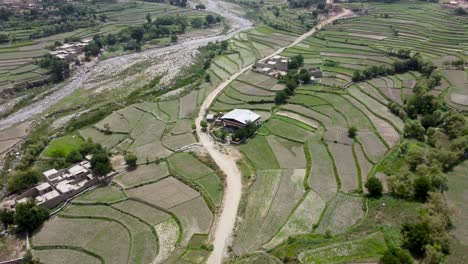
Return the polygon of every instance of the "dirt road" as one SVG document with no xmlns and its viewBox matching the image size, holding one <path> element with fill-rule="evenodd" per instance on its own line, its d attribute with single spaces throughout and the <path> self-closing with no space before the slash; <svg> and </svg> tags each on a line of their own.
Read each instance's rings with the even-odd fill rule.
<svg viewBox="0 0 468 264">
<path fill-rule="evenodd" d="M 120 69 L 127 67 L 136 61 L 144 60 L 158 57 L 170 53 L 176 53 L 181 50 L 195 50 L 212 42 L 227 40 L 241 31 L 251 28 L 253 24 L 248 20 L 231 13 L 226 10 L 220 5 L 213 0 L 201 0 L 207 6 L 206 10 L 222 15 L 230 22 L 231 30 L 225 34 L 205 37 L 188 39 L 180 41 L 180 43 L 167 47 L 151 49 L 136 53 L 121 56 L 98 62 L 92 69 L 84 69 L 76 74 L 74 78 L 66 83 L 59 84 L 55 87 L 53 92 L 45 98 L 23 108 L 9 116 L 0 120 L 0 131 L 15 124 L 32 118 L 42 113 L 61 100 L 83 86 L 83 85 L 92 75 L 113 67 Z M 181 63 L 173 66 L 182 68 L 188 65 Z"/>
<path fill-rule="evenodd" d="M 236 158 L 239 155 L 230 155 L 235 149 L 229 147 L 217 145 L 211 137 L 207 133 L 203 133 L 201 129 L 200 123 L 204 118 L 205 114 L 219 93 L 233 80 L 253 66 L 251 65 L 245 67 L 222 83 L 212 92 L 206 98 L 201 107 L 197 118 L 195 122 L 197 134 L 200 142 L 206 149 L 213 159 L 226 175 L 226 187 L 224 191 L 224 196 L 221 214 L 220 214 L 214 227 L 213 242 L 214 249 L 208 259 L 207 264 L 214 264 L 222 263 L 225 257 L 227 247 L 231 242 L 232 238 L 231 236 L 235 225 L 238 207 L 241 198 L 242 186 L 242 176 L 236 165 Z M 323 26 L 332 22 L 335 20 L 352 15 L 351 10 L 344 10 L 343 12 L 332 16 L 322 22 L 315 28 L 297 38 L 295 41 L 288 46 L 279 49 L 265 58 L 269 58 L 279 54 L 289 47 L 296 45 L 308 37 L 312 35 Z M 224 148 L 225 152 L 220 150 Z"/>
</svg>

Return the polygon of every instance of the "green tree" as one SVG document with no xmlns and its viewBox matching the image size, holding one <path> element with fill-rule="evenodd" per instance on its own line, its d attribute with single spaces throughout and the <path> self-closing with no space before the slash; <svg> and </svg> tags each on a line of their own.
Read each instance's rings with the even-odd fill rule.
<svg viewBox="0 0 468 264">
<path fill-rule="evenodd" d="M 299 75 L 298 74 L 299 79 L 302 83 L 307 84 L 310 82 L 311 75 L 310 72 L 305 69 L 301 69 Z"/>
<path fill-rule="evenodd" d="M 382 195 L 383 187 L 382 182 L 376 177 L 369 177 L 365 185 L 369 193 L 370 198 L 371 197 L 375 197 L 376 198 L 381 196 Z"/>
<path fill-rule="evenodd" d="M 75 163 L 79 162 L 83 160 L 83 157 L 81 153 L 77 150 L 73 150 L 67 155 L 66 160 L 67 162 L 71 163 Z"/>
<path fill-rule="evenodd" d="M 206 23 L 208 26 L 214 24 L 216 22 L 216 18 L 211 14 L 208 14 L 205 18 Z"/>
<path fill-rule="evenodd" d="M 203 27 L 203 23 L 204 23 L 202 18 L 198 17 L 197 17 L 191 20 L 191 26 L 194 28 L 201 28 Z"/>
<path fill-rule="evenodd" d="M 128 167 L 133 168 L 137 166 L 137 160 L 138 160 L 137 156 L 132 153 L 127 153 L 125 156 L 125 161 Z"/>
<path fill-rule="evenodd" d="M 278 92 L 277 91 L 275 98 L 275 104 L 279 105 L 284 104 L 287 102 L 288 97 L 287 93 L 283 90 Z"/>
<path fill-rule="evenodd" d="M 144 35 L 144 28 L 139 26 L 132 29 L 131 33 L 131 37 L 136 40 L 137 43 L 141 43 L 143 39 Z"/>
<path fill-rule="evenodd" d="M 173 34 L 171 36 L 171 41 L 172 43 L 176 43 L 178 40 L 178 39 L 177 35 Z"/>
<path fill-rule="evenodd" d="M 424 202 L 426 201 L 429 195 L 429 191 L 433 190 L 432 189 L 432 184 L 430 179 L 426 176 L 419 176 L 414 180 L 413 184 L 414 192 L 414 197 L 417 201 Z"/>
<path fill-rule="evenodd" d="M 149 13 L 147 13 L 146 17 L 145 17 L 148 24 L 150 24 L 152 21 L 151 14 Z"/>
<path fill-rule="evenodd" d="M 211 78 L 210 74 L 206 73 L 208 74 L 205 74 L 205 82 L 211 82 Z"/>
<path fill-rule="evenodd" d="M 103 150 L 98 150 L 100 151 L 95 152 L 92 157 L 90 162 L 91 164 L 91 168 L 93 171 L 95 173 L 102 176 L 108 174 L 111 170 L 112 172 L 112 167 L 107 153 Z"/>
<path fill-rule="evenodd" d="M 424 148 L 417 146 L 411 146 L 411 147 L 407 152 L 406 157 L 406 161 L 407 161 L 410 168 L 410 170 L 414 171 L 418 165 L 423 164 L 426 162 L 426 154 Z"/>
<path fill-rule="evenodd" d="M 451 139 L 457 138 L 458 137 L 464 134 L 466 134 L 467 128 L 467 124 L 463 115 L 455 111 L 451 110 L 443 117 L 443 122 L 442 126 L 445 130 L 450 138 Z"/>
<path fill-rule="evenodd" d="M 348 131 L 348 135 L 350 138 L 354 138 L 357 134 L 357 128 L 354 126 L 350 126 L 352 127 L 349 127 Z"/>
<path fill-rule="evenodd" d="M 14 223 L 14 212 L 11 210 L 6 209 L 2 209 L 1 211 L 0 209 L 0 220 L 4 225 L 5 228 Z"/>
<path fill-rule="evenodd" d="M 408 251 L 400 249 L 400 248 L 391 247 L 386 251 L 385 252 L 381 258 L 379 263 L 382 264 L 413 264 L 414 262 L 411 256 Z"/>
<path fill-rule="evenodd" d="M 420 222 L 414 224 L 408 223 L 403 224 L 401 232 L 403 236 L 406 247 L 414 254 L 421 256 L 425 253 L 425 246 L 431 242 L 430 236 L 431 232 L 429 224 L 426 221 Z"/>
<path fill-rule="evenodd" d="M 425 133 L 425 129 L 424 128 L 419 120 L 415 119 L 416 120 L 408 120 L 405 122 L 404 131 L 404 136 L 408 138 L 414 138 L 420 140 L 424 140 Z"/>
<path fill-rule="evenodd" d="M 30 201 L 26 203 L 21 203 L 16 206 L 16 211 L 14 219 L 16 224 L 18 225 L 18 229 L 22 231 L 26 231 L 31 233 L 41 225 L 49 216 L 48 211 L 44 208 L 35 205 L 33 201 Z"/>
<path fill-rule="evenodd" d="M 25 189 L 34 185 L 38 183 L 40 179 L 40 173 L 34 170 L 28 170 L 26 171 L 19 171 L 15 172 L 9 180 L 8 183 L 8 188 L 7 186 L 8 191 L 13 192 Z"/>
</svg>

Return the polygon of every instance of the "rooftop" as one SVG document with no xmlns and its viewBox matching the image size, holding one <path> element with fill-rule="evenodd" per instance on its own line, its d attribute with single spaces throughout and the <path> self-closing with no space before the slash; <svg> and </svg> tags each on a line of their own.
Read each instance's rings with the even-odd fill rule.
<svg viewBox="0 0 468 264">
<path fill-rule="evenodd" d="M 249 122 L 254 122 L 260 118 L 261 116 L 247 109 L 235 109 L 222 116 L 222 119 L 231 119 L 239 122 L 243 124 L 247 124 Z"/>
</svg>

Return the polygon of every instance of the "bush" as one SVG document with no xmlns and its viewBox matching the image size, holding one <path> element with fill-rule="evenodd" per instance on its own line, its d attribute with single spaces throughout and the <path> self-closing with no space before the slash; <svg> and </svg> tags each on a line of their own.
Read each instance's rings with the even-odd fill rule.
<svg viewBox="0 0 468 264">
<path fill-rule="evenodd" d="M 66 160 L 69 163 L 75 163 L 79 162 L 83 160 L 83 156 L 82 155 L 79 151 L 75 150 L 73 150 L 67 155 Z"/>
<path fill-rule="evenodd" d="M 430 243 L 430 235 L 431 231 L 428 223 L 424 221 L 425 222 L 421 222 L 413 224 L 407 223 L 403 224 L 401 233 L 402 233 L 404 239 L 405 245 L 413 254 L 420 256 L 424 254 L 425 250 L 425 246 Z"/>
<path fill-rule="evenodd" d="M 34 202 L 31 201 L 26 203 L 21 203 L 16 206 L 15 221 L 20 231 L 26 231 L 30 233 L 40 226 L 50 216 L 47 210 L 41 207 L 35 205 Z"/>
<path fill-rule="evenodd" d="M 393 248 L 388 249 L 381 258 L 379 263 L 382 264 L 410 264 L 414 263 L 408 251 L 393 247 Z"/>
<path fill-rule="evenodd" d="M 138 160 L 137 156 L 131 153 L 128 153 L 125 157 L 125 161 L 128 167 L 132 168 L 136 167 L 137 163 L 137 158 Z"/>
<path fill-rule="evenodd" d="M 2 209 L 0 212 L 0 221 L 5 225 L 3 226 L 8 227 L 9 225 L 14 223 L 14 212 L 10 210 L 6 209 Z"/>
<path fill-rule="evenodd" d="M 39 172 L 38 172 L 34 170 L 28 170 L 26 171 L 21 171 L 15 172 L 8 182 L 8 188 L 7 186 L 8 191 L 13 192 L 25 189 L 30 187 L 38 183 L 41 177 Z"/>
<path fill-rule="evenodd" d="M 369 196 L 372 197 L 379 197 L 382 195 L 383 187 L 382 183 L 381 182 L 378 178 L 374 177 L 370 177 L 367 181 L 365 185 L 369 193 Z"/>
<path fill-rule="evenodd" d="M 429 195 L 429 190 L 430 192 L 432 188 L 432 184 L 431 181 L 428 177 L 424 176 L 420 176 L 416 178 L 417 179 L 413 182 L 414 192 L 414 197 L 417 201 L 424 202 L 426 201 Z"/>
<path fill-rule="evenodd" d="M 108 155 L 104 150 L 99 150 L 94 153 L 91 159 L 91 167 L 92 171 L 98 175 L 105 175 L 109 173 L 112 169 Z"/>
<path fill-rule="evenodd" d="M 350 138 L 354 138 L 357 134 L 357 128 L 353 126 L 349 128 L 348 131 L 348 135 Z"/>
</svg>

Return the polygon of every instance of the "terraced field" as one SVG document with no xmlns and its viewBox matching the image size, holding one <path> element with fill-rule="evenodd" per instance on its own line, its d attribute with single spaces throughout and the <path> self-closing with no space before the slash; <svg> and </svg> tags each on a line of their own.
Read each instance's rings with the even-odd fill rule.
<svg viewBox="0 0 468 264">
<path fill-rule="evenodd" d="M 192 246 L 200 235 L 209 233 L 213 220 L 214 206 L 219 202 L 222 195 L 222 185 L 217 175 L 208 167 L 188 153 L 173 154 L 168 160 L 139 166 L 135 169 L 124 173 L 116 177 L 111 185 L 94 189 L 76 198 L 72 203 L 46 223 L 31 239 L 35 255 L 47 259 L 56 257 L 65 262 L 76 261 L 80 263 L 104 262 L 109 263 L 164 263 L 170 259 L 175 260 L 181 258 L 197 263 L 203 263 L 209 252 L 200 248 L 205 242 Z M 192 256 L 195 249 L 198 257 Z M 181 159 L 191 161 L 184 164 Z M 198 175 L 195 179 L 192 175 Z"/>
</svg>

